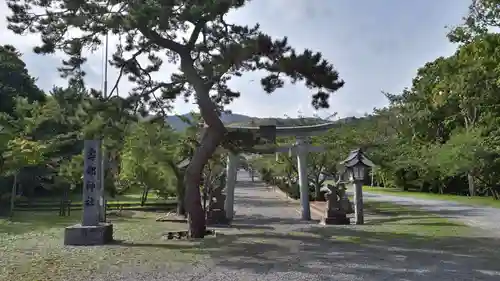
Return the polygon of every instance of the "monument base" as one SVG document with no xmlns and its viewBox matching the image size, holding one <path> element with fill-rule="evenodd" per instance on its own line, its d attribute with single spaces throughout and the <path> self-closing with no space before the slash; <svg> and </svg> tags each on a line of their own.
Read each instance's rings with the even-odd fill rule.
<svg viewBox="0 0 500 281">
<path fill-rule="evenodd" d="M 325 225 L 348 225 L 350 224 L 350 220 L 348 217 L 339 215 L 341 216 L 324 217 L 321 219 L 320 224 Z"/>
<path fill-rule="evenodd" d="M 100 223 L 95 226 L 83 226 L 79 224 L 71 226 L 65 228 L 64 239 L 64 245 L 82 246 L 101 245 L 107 244 L 113 242 L 113 225 L 110 223 Z"/>
<path fill-rule="evenodd" d="M 222 225 L 231 223 L 230 222 L 230 220 L 228 219 L 226 215 L 225 210 L 212 210 L 208 212 L 207 219 L 207 224 L 210 225 L 215 225 L 220 224 Z"/>
</svg>

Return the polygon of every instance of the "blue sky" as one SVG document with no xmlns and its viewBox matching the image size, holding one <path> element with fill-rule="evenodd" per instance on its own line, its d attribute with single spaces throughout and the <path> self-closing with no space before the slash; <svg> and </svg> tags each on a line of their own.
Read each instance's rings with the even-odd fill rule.
<svg viewBox="0 0 500 281">
<path fill-rule="evenodd" d="M 270 95 L 265 94 L 260 87 L 258 74 L 248 74 L 230 83 L 233 87 L 242 92 L 242 96 L 228 108 L 237 113 L 261 117 L 276 117 L 318 114 L 324 116 L 337 112 L 340 117 L 361 115 L 387 103 L 381 91 L 397 93 L 410 84 L 419 66 L 438 57 L 452 54 L 456 47 L 447 41 L 445 26 L 458 24 L 466 13 L 471 0 L 423 0 L 415 1 L 393 0 L 317 0 L 313 1 L 301 0 L 254 0 L 246 7 L 230 15 L 231 20 L 240 23 L 252 24 L 259 22 L 265 32 L 277 37 L 288 36 L 291 44 L 299 50 L 306 48 L 322 52 L 325 58 L 333 63 L 347 84 L 330 99 L 331 109 L 315 112 L 310 103 L 312 93 L 299 84 L 294 86 L 288 86 Z M 45 89 L 50 89 L 52 85 L 64 85 L 65 81 L 59 79 L 56 69 L 59 60 L 58 56 L 42 57 L 31 53 L 30 49 L 37 39 L 33 36 L 21 37 L 13 35 L 5 29 L 5 19 L 0 26 L 0 42 L 13 44 L 24 53 L 24 58 L 32 75 L 38 78 L 39 85 Z M 87 83 L 92 86 L 101 87 L 102 55 L 95 53 L 89 60 Z M 174 113 L 184 113 L 196 108 L 194 104 L 177 101 Z M 124 82 L 120 87 L 120 92 L 124 95 L 131 86 Z M 0 16 L 5 17 L 5 8 L 1 7 Z M 112 72 L 109 79 L 111 84 L 116 73 Z"/>
</svg>

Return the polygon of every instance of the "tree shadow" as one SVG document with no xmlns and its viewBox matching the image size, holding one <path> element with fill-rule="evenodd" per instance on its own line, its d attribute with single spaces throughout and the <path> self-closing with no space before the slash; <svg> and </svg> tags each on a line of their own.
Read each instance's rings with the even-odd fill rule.
<svg viewBox="0 0 500 281">
<path fill-rule="evenodd" d="M 341 277 L 347 280 L 490 280 L 498 280 L 500 273 L 500 258 L 496 252 L 500 244 L 498 238 L 480 237 L 469 238 L 463 237 L 448 237 L 438 238 L 413 234 L 379 233 L 359 230 L 352 226 L 317 227 L 313 226 L 291 233 L 248 231 L 243 233 L 219 236 L 212 240 L 202 241 L 200 245 L 204 252 L 209 254 L 213 262 L 218 266 L 235 270 L 245 270 L 265 275 L 271 271 L 278 272 L 314 274 L 320 280 L 339 280 L 335 277 Z M 199 251 L 192 248 L 184 251 Z"/>
<path fill-rule="evenodd" d="M 460 227 L 464 225 L 459 222 L 446 221 L 442 220 L 434 222 L 424 221 L 429 219 L 429 216 L 402 216 L 386 218 L 371 218 L 369 215 L 366 220 L 365 225 L 370 225 L 393 224 L 402 223 L 405 225 L 435 226 L 452 227 Z M 444 217 L 439 217 L 442 218 Z"/>
<path fill-rule="evenodd" d="M 405 197 L 401 197 L 390 195 L 367 194 L 365 197 L 372 198 L 364 204 L 378 205 L 391 204 L 397 206 L 407 207 L 413 210 L 406 210 L 414 213 L 416 212 L 431 213 L 438 216 L 449 217 L 468 217 L 472 218 L 485 216 L 485 212 L 484 208 L 474 206 L 470 206 L 458 203 L 448 202 L 444 205 L 440 204 L 438 200 L 429 200 L 417 198 Z M 383 200 L 378 198 L 384 198 Z M 426 201 L 431 203 L 425 203 Z"/>
<path fill-rule="evenodd" d="M 236 188 L 241 187 L 265 187 L 268 185 L 264 182 L 259 180 L 253 181 L 255 182 L 244 180 L 238 180 L 237 179 Z"/>
<path fill-rule="evenodd" d="M 175 241 L 176 240 L 172 240 L 172 242 L 158 243 L 152 243 L 134 242 L 122 240 L 115 240 L 107 245 L 112 246 L 117 246 L 121 247 L 134 248 L 136 247 L 141 248 L 150 248 L 178 250 L 185 250 L 190 249 L 196 246 L 199 243 L 195 243 L 188 241 L 181 241 L 185 243 L 179 243 L 179 240 Z"/>
<path fill-rule="evenodd" d="M 284 200 L 266 199 L 261 198 L 257 197 L 243 196 L 238 196 L 236 200 L 237 200 L 238 206 L 249 207 L 276 207 L 280 208 L 281 207 L 290 207 L 290 203 Z"/>
<path fill-rule="evenodd" d="M 230 228 L 235 229 L 242 230 L 246 229 L 261 230 L 274 230 L 275 228 L 271 226 L 262 225 L 243 223 L 232 223 L 229 225 L 217 225 L 211 226 L 215 228 L 226 229 Z"/>
<path fill-rule="evenodd" d="M 451 227 L 460 227 L 464 225 L 458 222 L 454 223 L 455 222 L 446 222 L 442 221 L 444 222 L 407 222 L 407 225 L 411 225 L 428 226 L 432 226 Z"/>
<path fill-rule="evenodd" d="M 414 204 L 410 205 L 408 204 L 398 205 L 393 202 L 369 201 L 364 203 L 366 211 L 366 217 L 374 216 L 379 218 L 375 218 L 368 224 L 376 224 L 401 221 L 406 220 L 415 220 L 436 217 L 451 219 L 456 219 L 463 221 L 468 219 L 474 221 L 476 216 L 478 218 L 478 222 L 484 221 L 485 215 L 483 211 L 479 209 L 471 209 L 467 207 L 462 208 L 440 209 L 429 209 L 429 205 Z M 454 225 L 459 226 L 464 225 L 459 223 L 448 222 L 448 226 Z M 442 222 L 443 227 L 446 222 Z"/>
<path fill-rule="evenodd" d="M 370 214 L 386 216 L 400 216 L 404 215 L 409 216 L 422 216 L 429 215 L 429 212 L 427 211 L 416 208 L 405 208 L 405 206 L 397 205 L 386 202 L 376 201 L 368 201 L 363 203 L 364 209 L 366 209 L 366 212 Z"/>
<path fill-rule="evenodd" d="M 250 215 L 240 215 L 237 217 L 235 217 L 235 222 L 244 221 L 246 225 L 261 226 L 265 226 L 288 225 L 294 225 L 311 224 L 315 224 L 319 223 L 319 220 L 315 220 L 305 221 L 298 218 L 293 218 L 273 217 L 256 214 Z"/>
</svg>

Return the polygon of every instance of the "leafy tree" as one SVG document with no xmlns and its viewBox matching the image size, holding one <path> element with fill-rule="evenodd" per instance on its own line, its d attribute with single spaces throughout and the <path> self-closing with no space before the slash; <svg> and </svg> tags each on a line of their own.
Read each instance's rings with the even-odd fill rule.
<svg viewBox="0 0 500 281">
<path fill-rule="evenodd" d="M 69 203 L 69 195 L 71 191 L 75 190 L 78 185 L 83 186 L 83 174 L 82 174 L 84 163 L 83 153 L 71 157 L 70 159 L 64 159 L 58 163 L 58 169 L 55 184 L 56 188 L 62 188 L 62 194 L 59 213 L 61 216 L 65 216 L 67 214 L 66 211 L 68 208 L 68 214 L 69 216 L 70 209 L 67 204 Z"/>
<path fill-rule="evenodd" d="M 43 162 L 44 158 L 44 151 L 47 147 L 35 141 L 31 141 L 23 138 L 15 137 L 8 142 L 6 151 L 2 155 L 4 166 L 3 172 L 7 175 L 10 175 L 14 177 L 11 193 L 10 214 L 13 215 L 14 209 L 15 199 L 17 195 L 18 175 L 21 169 L 31 166 L 36 166 Z"/>
<path fill-rule="evenodd" d="M 451 42 L 466 43 L 473 41 L 475 36 L 485 34 L 489 32 L 492 29 L 500 27 L 500 0 L 473 0 L 469 7 L 469 11 L 464 20 L 463 24 L 452 28 L 448 36 L 448 37 Z"/>
<path fill-rule="evenodd" d="M 154 1 L 117 1 L 106 3 L 99 1 L 23 1 L 8 0 L 8 5 L 13 14 L 8 17 L 10 29 L 19 35 L 29 32 L 40 34 L 43 44 L 34 50 L 39 53 L 52 53 L 60 49 L 70 57 L 64 64 L 63 73 L 71 76 L 71 71 L 86 61 L 81 50 L 99 45 L 102 37 L 108 31 L 124 37 L 111 63 L 138 85 L 131 94 L 133 99 L 141 99 L 153 106 L 165 106 L 169 100 L 180 94 L 187 97 L 193 94 L 207 128 L 186 172 L 186 198 L 190 235 L 194 237 L 203 237 L 205 230 L 205 220 L 201 204 L 199 188 L 203 168 L 224 138 L 225 128 L 219 117 L 220 109 L 241 94 L 230 89 L 226 83 L 233 76 L 241 76 L 244 71 L 266 70 L 269 74 L 261 80 L 263 89 L 269 93 L 284 86 L 283 78 L 288 75 L 292 82 L 303 81 L 308 88 L 318 90 L 312 97 L 315 108 L 328 107 L 328 96 L 344 85 L 332 65 L 322 59 L 321 54 L 306 50 L 299 54 L 289 46 L 286 38 L 275 40 L 260 31 L 259 24 L 251 27 L 226 22 L 225 17 L 230 11 L 243 8 L 248 1 Z M 158 52 L 166 54 L 168 61 L 180 63 L 180 69 L 169 78 L 159 81 L 152 78 L 152 73 L 160 71 L 163 59 L 159 57 Z M 142 55 L 147 57 L 151 63 L 144 67 L 139 59 Z M 161 99 L 151 99 L 159 90 L 161 94 Z"/>
<path fill-rule="evenodd" d="M 171 176 L 169 164 L 171 156 L 170 143 L 175 143 L 173 139 L 172 132 L 163 123 L 153 123 L 145 121 L 136 123 L 131 125 L 125 140 L 122 152 L 121 161 L 120 180 L 126 183 L 126 187 L 131 188 L 136 186 L 141 187 L 142 193 L 141 204 L 145 204 L 151 190 L 155 190 L 159 193 L 167 196 L 172 194 L 171 187 Z"/>
<path fill-rule="evenodd" d="M 25 64 L 21 58 L 21 54 L 16 49 L 16 48 L 10 45 L 0 46 L 0 111 L 9 114 L 13 112 L 17 97 L 23 97 L 27 98 L 29 102 L 38 101 L 42 101 L 46 98 L 44 94 L 35 84 L 35 79 L 29 75 L 28 71 Z"/>
</svg>

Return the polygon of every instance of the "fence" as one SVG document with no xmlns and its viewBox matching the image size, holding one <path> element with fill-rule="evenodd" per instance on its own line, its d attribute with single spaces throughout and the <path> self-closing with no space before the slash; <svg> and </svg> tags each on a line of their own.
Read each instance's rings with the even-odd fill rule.
<svg viewBox="0 0 500 281">
<path fill-rule="evenodd" d="M 118 210 L 122 209 L 131 210 L 147 210 L 151 211 L 158 210 L 168 210 L 172 209 L 176 207 L 176 202 L 172 200 L 173 201 L 157 202 L 146 202 L 144 205 L 139 202 L 118 202 L 114 201 L 110 202 L 107 202 L 106 207 L 107 210 Z M 16 203 L 14 211 L 58 211 L 61 207 L 61 203 L 55 202 L 45 202 L 43 203 L 40 202 L 36 203 Z M 69 206 L 71 210 L 80 210 L 83 208 L 83 204 L 80 202 L 70 202 Z"/>
</svg>

